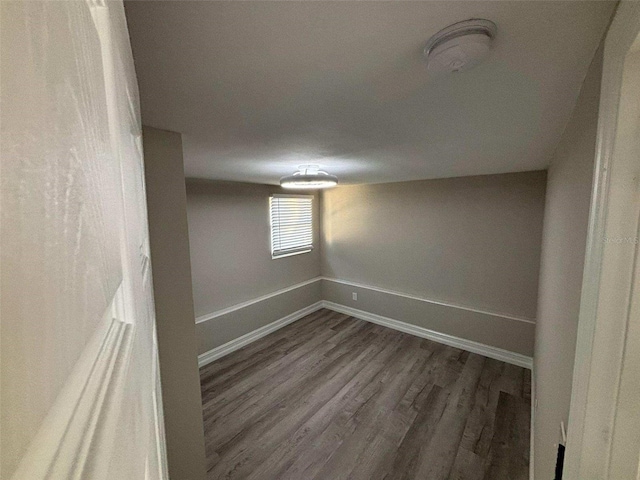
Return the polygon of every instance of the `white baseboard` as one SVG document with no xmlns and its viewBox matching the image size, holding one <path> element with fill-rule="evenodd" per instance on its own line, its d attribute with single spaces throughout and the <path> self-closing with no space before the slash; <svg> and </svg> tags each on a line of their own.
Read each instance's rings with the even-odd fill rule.
<svg viewBox="0 0 640 480">
<path fill-rule="evenodd" d="M 337 312 L 342 313 L 406 333 L 495 359 L 526 368 L 531 369 L 533 364 L 532 357 L 527 356 L 506 350 L 439 332 L 361 310 L 331 302 L 322 300 L 235 339 L 198 356 L 199 367 L 206 365 L 263 337 L 301 318 L 322 308 L 326 308 Z"/>
<path fill-rule="evenodd" d="M 315 303 L 279 319 L 222 345 L 206 352 L 198 356 L 198 366 L 202 367 L 247 345 L 273 332 L 324 307 L 321 301 Z"/>
<path fill-rule="evenodd" d="M 327 301 L 321 301 L 321 306 L 328 309 L 403 332 L 440 343 L 461 349 L 525 368 L 531 369 L 533 365 L 533 358 L 528 356 L 484 344 L 438 332 L 379 315 Z"/>
<path fill-rule="evenodd" d="M 536 367 L 532 367 L 531 372 L 531 407 L 530 430 L 530 455 L 529 459 L 530 475 L 530 480 L 534 480 L 535 470 L 534 454 L 535 452 L 535 437 L 534 433 L 535 423 L 536 391 L 535 368 Z"/>
</svg>

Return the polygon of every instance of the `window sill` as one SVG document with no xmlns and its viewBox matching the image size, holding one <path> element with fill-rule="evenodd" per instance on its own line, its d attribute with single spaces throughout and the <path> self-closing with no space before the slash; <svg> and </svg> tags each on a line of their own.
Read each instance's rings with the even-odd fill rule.
<svg viewBox="0 0 640 480">
<path fill-rule="evenodd" d="M 308 250 L 303 250 L 294 252 L 276 255 L 272 255 L 272 259 L 277 259 L 298 255 L 308 253 L 312 251 L 312 249 L 306 249 Z"/>
</svg>

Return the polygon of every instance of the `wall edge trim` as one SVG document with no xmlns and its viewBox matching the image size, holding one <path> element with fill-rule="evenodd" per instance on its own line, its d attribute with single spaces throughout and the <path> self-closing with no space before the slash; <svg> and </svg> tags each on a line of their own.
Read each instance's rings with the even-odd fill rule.
<svg viewBox="0 0 640 480">
<path fill-rule="evenodd" d="M 475 308 L 467 306 L 459 305 L 418 296 L 378 287 L 340 279 L 323 276 L 321 279 L 327 281 L 359 288 L 367 289 L 378 292 L 432 304 L 459 309 L 491 316 L 532 324 L 536 323 L 535 319 L 485 310 Z"/>
<path fill-rule="evenodd" d="M 481 355 L 531 370 L 533 366 L 533 358 L 525 355 L 484 344 L 417 326 L 404 322 L 332 302 L 321 300 L 322 307 L 396 330 L 443 344 Z"/>
<path fill-rule="evenodd" d="M 228 314 L 255 304 L 289 292 L 302 287 L 310 285 L 323 279 L 323 277 L 319 276 L 284 288 L 262 296 L 221 309 L 201 316 L 196 317 L 195 322 L 197 324 L 205 322 Z"/>
</svg>

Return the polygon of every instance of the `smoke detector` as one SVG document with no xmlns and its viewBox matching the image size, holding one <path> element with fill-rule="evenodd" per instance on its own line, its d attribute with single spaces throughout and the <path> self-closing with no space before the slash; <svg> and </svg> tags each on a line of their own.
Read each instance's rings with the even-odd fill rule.
<svg viewBox="0 0 640 480">
<path fill-rule="evenodd" d="M 489 53 L 492 41 L 495 37 L 497 30 L 496 26 L 492 21 L 481 19 L 472 19 L 453 24 L 440 31 L 431 37 L 424 48 L 424 54 L 426 58 L 428 70 L 434 72 L 457 72 L 466 70 L 475 66 L 485 59 Z"/>
</svg>

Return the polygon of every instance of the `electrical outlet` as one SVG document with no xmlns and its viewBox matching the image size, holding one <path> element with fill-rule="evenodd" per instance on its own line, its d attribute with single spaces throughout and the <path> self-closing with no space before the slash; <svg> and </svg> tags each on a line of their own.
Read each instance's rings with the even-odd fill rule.
<svg viewBox="0 0 640 480">
<path fill-rule="evenodd" d="M 352 294 L 352 298 L 355 302 L 356 301 L 358 300 L 357 296 L 357 292 L 353 292 Z"/>
</svg>

